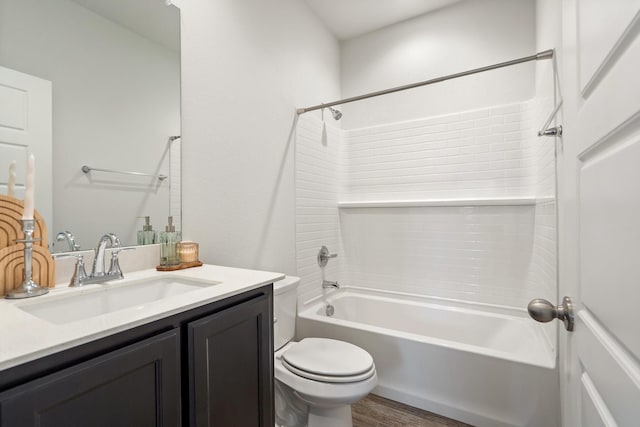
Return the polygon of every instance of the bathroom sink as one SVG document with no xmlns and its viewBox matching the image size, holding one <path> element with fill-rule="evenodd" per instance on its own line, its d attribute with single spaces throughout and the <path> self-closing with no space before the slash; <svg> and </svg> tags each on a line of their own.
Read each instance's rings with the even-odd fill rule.
<svg viewBox="0 0 640 427">
<path fill-rule="evenodd" d="M 55 324 L 65 324 L 131 308 L 142 310 L 151 303 L 168 298 L 197 290 L 220 283 L 221 282 L 203 282 L 181 278 L 169 277 L 155 277 L 122 284 L 117 283 L 101 285 L 101 289 L 82 290 L 78 293 L 56 296 L 38 301 L 29 302 L 19 306 L 20 309 L 34 316 Z"/>
</svg>

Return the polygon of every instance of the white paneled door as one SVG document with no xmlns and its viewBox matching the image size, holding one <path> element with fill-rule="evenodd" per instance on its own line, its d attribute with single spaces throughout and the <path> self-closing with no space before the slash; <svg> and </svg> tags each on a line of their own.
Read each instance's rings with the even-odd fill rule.
<svg viewBox="0 0 640 427">
<path fill-rule="evenodd" d="M 640 0 L 617 0 L 613 2 L 598 0 L 568 0 L 563 3 L 563 40 L 561 77 L 565 101 L 563 111 L 564 134 L 558 153 L 559 166 L 560 296 L 571 295 L 576 307 L 575 331 L 561 333 L 561 383 L 563 399 L 563 425 L 568 427 L 609 426 L 640 426 L 640 29 Z"/>
<path fill-rule="evenodd" d="M 48 81 L 0 66 L 0 194 L 7 194 L 8 169 L 11 160 L 16 160 L 17 165 L 16 170 L 16 197 L 23 198 L 28 153 L 34 153 L 36 165 L 35 207 L 44 218 L 49 229 L 53 226 L 52 219 L 52 83 Z"/>
</svg>

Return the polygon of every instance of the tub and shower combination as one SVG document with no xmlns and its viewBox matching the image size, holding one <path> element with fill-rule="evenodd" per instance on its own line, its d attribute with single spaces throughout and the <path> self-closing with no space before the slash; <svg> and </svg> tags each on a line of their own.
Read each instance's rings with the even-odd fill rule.
<svg viewBox="0 0 640 427">
<path fill-rule="evenodd" d="M 420 118 L 411 111 L 406 120 L 385 118 L 383 104 L 356 116 L 345 131 L 334 129 L 321 119 L 311 117 L 297 121 L 296 156 L 296 234 L 298 274 L 302 277 L 296 336 L 332 338 L 350 342 L 367 350 L 374 357 L 379 383 L 373 393 L 480 427 L 555 427 L 559 422 L 559 381 L 556 348 L 557 324 L 540 324 L 529 318 L 521 303 L 530 295 L 551 297 L 557 292 L 555 144 L 541 144 L 537 135 L 556 135 L 551 123 L 560 106 L 555 95 L 557 78 L 552 62 L 539 66 L 541 74 L 551 76 L 552 96 Z M 522 63 L 553 59 L 554 50 L 549 50 L 503 63 L 296 110 L 300 114 Z M 320 244 L 338 249 L 342 257 L 326 268 L 314 254 Z M 318 294 L 323 279 L 346 279 L 341 288 Z M 372 125 L 368 119 L 381 116 L 383 123 Z M 426 101 L 418 94 L 411 105 Z M 539 130 L 535 124 L 545 122 Z"/>
<path fill-rule="evenodd" d="M 297 335 L 333 338 L 351 342 L 367 350 L 374 358 L 379 378 L 375 394 L 478 426 L 555 426 L 558 419 L 558 392 L 555 350 L 543 328 L 550 326 L 537 324 L 521 311 L 485 305 L 360 288 L 346 287 L 310 302 L 298 314 Z M 332 305 L 334 314 L 327 316 L 327 305 Z"/>
</svg>

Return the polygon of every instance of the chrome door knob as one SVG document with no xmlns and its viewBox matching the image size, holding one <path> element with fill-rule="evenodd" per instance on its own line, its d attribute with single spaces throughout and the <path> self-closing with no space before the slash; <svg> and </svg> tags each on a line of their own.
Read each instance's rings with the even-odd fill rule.
<svg viewBox="0 0 640 427">
<path fill-rule="evenodd" d="M 528 305 L 528 312 L 531 318 L 539 322 L 545 323 L 557 318 L 557 319 L 562 320 L 567 331 L 573 331 L 574 323 L 574 314 L 573 305 L 570 297 L 565 296 L 561 305 L 555 306 L 550 302 L 544 299 L 533 299 Z"/>
</svg>

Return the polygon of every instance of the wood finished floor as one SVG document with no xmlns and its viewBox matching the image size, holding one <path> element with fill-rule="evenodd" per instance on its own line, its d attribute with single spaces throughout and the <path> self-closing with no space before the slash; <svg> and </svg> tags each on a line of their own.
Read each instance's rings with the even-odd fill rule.
<svg viewBox="0 0 640 427">
<path fill-rule="evenodd" d="M 406 405 L 371 394 L 365 398 L 352 406 L 353 427 L 471 427 L 467 424 L 453 420 L 416 408 Z"/>
</svg>

